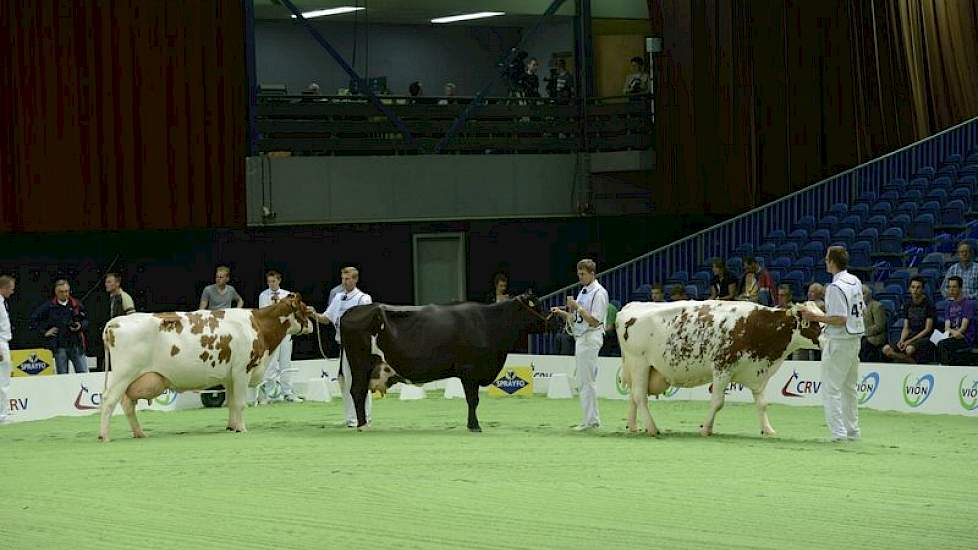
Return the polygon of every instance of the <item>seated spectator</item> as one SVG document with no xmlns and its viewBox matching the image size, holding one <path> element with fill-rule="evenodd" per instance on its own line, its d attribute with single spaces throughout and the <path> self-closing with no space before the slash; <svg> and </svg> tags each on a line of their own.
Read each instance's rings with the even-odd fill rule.
<svg viewBox="0 0 978 550">
<path fill-rule="evenodd" d="M 792 289 L 790 285 L 786 284 L 780 284 L 777 289 L 777 297 L 775 307 L 785 309 L 791 308 L 793 302 Z"/>
<path fill-rule="evenodd" d="M 739 293 L 736 299 L 742 301 L 750 301 L 767 305 L 771 305 L 771 297 L 774 292 L 774 283 L 769 273 L 751 256 L 745 256 L 743 259 L 744 271 L 739 283 Z"/>
<path fill-rule="evenodd" d="M 879 301 L 874 298 L 870 286 L 863 284 L 863 290 L 864 302 L 866 307 L 864 319 L 865 323 L 865 332 L 861 340 L 860 361 L 865 362 L 878 362 L 882 360 L 882 348 L 886 341 L 887 330 L 889 323 L 886 310 Z"/>
<path fill-rule="evenodd" d="M 816 282 L 814 282 L 809 285 L 807 293 L 807 300 L 813 302 L 824 312 L 826 308 L 824 300 L 825 290 L 823 285 Z"/>
<path fill-rule="evenodd" d="M 884 346 L 883 353 L 886 357 L 894 361 L 909 363 L 926 363 L 931 361 L 933 357 L 935 346 L 930 340 L 936 317 L 936 309 L 924 292 L 925 281 L 922 277 L 916 276 L 910 279 L 909 287 L 911 299 L 901 306 L 900 316 L 903 320 L 903 327 L 898 341 Z"/>
<path fill-rule="evenodd" d="M 947 281 L 948 302 L 944 327 L 945 338 L 938 343 L 937 349 L 940 363 L 946 365 L 965 365 L 968 361 L 962 361 L 960 352 L 969 350 L 974 346 L 975 336 L 975 327 L 974 323 L 975 311 L 975 303 L 963 295 L 963 281 L 961 277 L 951 276 Z"/>
<path fill-rule="evenodd" d="M 636 56 L 631 58 L 630 63 L 630 68 L 631 72 L 626 76 L 623 88 L 623 95 L 632 95 L 648 93 L 649 89 L 649 75 L 645 68 L 645 63 L 642 57 Z"/>
<path fill-rule="evenodd" d="M 419 81 L 413 81 L 409 86 L 409 95 L 416 98 L 423 96 L 423 91 L 421 85 Z"/>
<path fill-rule="evenodd" d="M 737 293 L 737 281 L 727 270 L 726 266 L 722 259 L 717 258 L 713 261 L 712 266 L 713 276 L 710 287 L 710 300 L 734 300 Z"/>
<path fill-rule="evenodd" d="M 447 82 L 444 86 L 444 97 L 438 100 L 438 105 L 446 105 L 451 103 L 455 103 L 456 89 L 456 85 L 451 82 Z"/>
<path fill-rule="evenodd" d="M 670 301 L 678 301 L 689 300 L 689 299 L 684 287 L 678 284 L 672 287 L 670 295 Z"/>
<path fill-rule="evenodd" d="M 665 302 L 665 293 L 663 285 L 660 283 L 654 283 L 651 289 L 650 298 L 651 302 Z"/>
<path fill-rule="evenodd" d="M 309 96 L 317 96 L 321 95 L 320 91 L 320 87 L 317 82 L 312 82 L 308 84 L 305 90 L 302 91 L 302 95 Z"/>
<path fill-rule="evenodd" d="M 944 297 L 949 298 L 948 287 L 948 282 L 951 277 L 959 277 L 963 280 L 962 293 L 965 298 L 972 300 L 978 299 L 978 263 L 973 261 L 973 251 L 971 245 L 967 242 L 963 241 L 958 244 L 957 251 L 959 262 L 954 264 L 948 268 L 941 286 L 941 292 Z"/>
</svg>

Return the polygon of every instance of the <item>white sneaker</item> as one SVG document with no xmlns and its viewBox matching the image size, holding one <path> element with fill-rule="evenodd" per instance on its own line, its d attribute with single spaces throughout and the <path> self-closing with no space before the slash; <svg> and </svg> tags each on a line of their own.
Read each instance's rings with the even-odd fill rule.
<svg viewBox="0 0 978 550">
<path fill-rule="evenodd" d="M 576 432 L 579 432 L 598 429 L 600 426 L 600 424 L 590 424 L 588 425 L 582 424 L 573 427 L 572 430 Z"/>
<path fill-rule="evenodd" d="M 294 402 L 299 403 L 303 402 L 303 399 L 297 395 L 293 394 L 288 394 L 283 397 L 283 401 L 290 402 Z"/>
</svg>

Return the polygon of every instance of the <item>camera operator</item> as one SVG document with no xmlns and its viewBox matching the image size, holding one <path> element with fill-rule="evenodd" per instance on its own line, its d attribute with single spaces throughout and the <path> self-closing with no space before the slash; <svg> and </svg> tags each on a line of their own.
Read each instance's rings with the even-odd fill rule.
<svg viewBox="0 0 978 550">
<path fill-rule="evenodd" d="M 513 49 L 514 55 L 512 55 L 506 68 L 505 73 L 508 85 L 508 92 L 511 97 L 522 97 L 525 92 L 525 80 L 526 74 L 525 61 L 528 55 L 526 51 Z"/>
<path fill-rule="evenodd" d="M 44 346 L 52 352 L 55 358 L 57 374 L 68 374 L 68 360 L 72 363 L 75 373 L 89 373 L 85 351 L 85 338 L 84 333 L 88 326 L 87 314 L 82 303 L 70 295 L 70 285 L 65 279 L 59 279 L 54 286 L 54 297 L 40 305 L 31 316 L 30 327 L 44 337 Z"/>
</svg>

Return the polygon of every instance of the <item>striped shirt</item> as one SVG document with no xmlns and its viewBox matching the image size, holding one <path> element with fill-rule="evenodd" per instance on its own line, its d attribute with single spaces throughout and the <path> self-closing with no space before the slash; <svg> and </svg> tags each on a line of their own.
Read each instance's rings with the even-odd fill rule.
<svg viewBox="0 0 978 550">
<path fill-rule="evenodd" d="M 970 260 L 966 267 L 962 267 L 961 263 L 958 262 L 949 267 L 946 274 L 941 287 L 941 293 L 947 298 L 947 291 L 948 279 L 953 276 L 961 277 L 963 284 L 962 293 L 966 298 L 973 299 L 978 298 L 978 263 Z"/>
</svg>

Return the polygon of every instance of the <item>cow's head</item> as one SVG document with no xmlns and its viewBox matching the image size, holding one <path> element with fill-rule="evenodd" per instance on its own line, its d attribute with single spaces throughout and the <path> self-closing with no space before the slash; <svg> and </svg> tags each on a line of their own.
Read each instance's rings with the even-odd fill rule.
<svg viewBox="0 0 978 550">
<path fill-rule="evenodd" d="M 397 374 L 391 366 L 385 362 L 383 358 L 376 354 L 371 354 L 372 369 L 369 381 L 369 389 L 373 392 L 378 392 L 385 396 L 388 389 L 395 384 L 401 382 L 405 382 L 404 378 Z"/>
<path fill-rule="evenodd" d="M 555 329 L 556 323 L 554 316 L 546 312 L 540 299 L 533 294 L 531 290 L 516 297 L 512 300 L 520 305 L 522 310 L 529 316 L 529 332 L 534 333 L 546 332 Z"/>
<path fill-rule="evenodd" d="M 789 308 L 788 312 L 796 322 L 796 328 L 792 337 L 795 343 L 802 349 L 820 349 L 819 340 L 822 329 L 821 323 L 807 321 L 802 316 L 802 311 L 806 309 L 821 315 L 823 313 L 814 302 L 810 301 L 803 303 L 798 303 L 794 304 Z"/>
<path fill-rule="evenodd" d="M 309 334 L 313 332 L 314 326 L 307 310 L 307 306 L 303 302 L 300 294 L 296 293 L 291 293 L 281 301 L 288 305 L 290 312 L 288 333 L 293 335 L 302 334 Z"/>
</svg>

